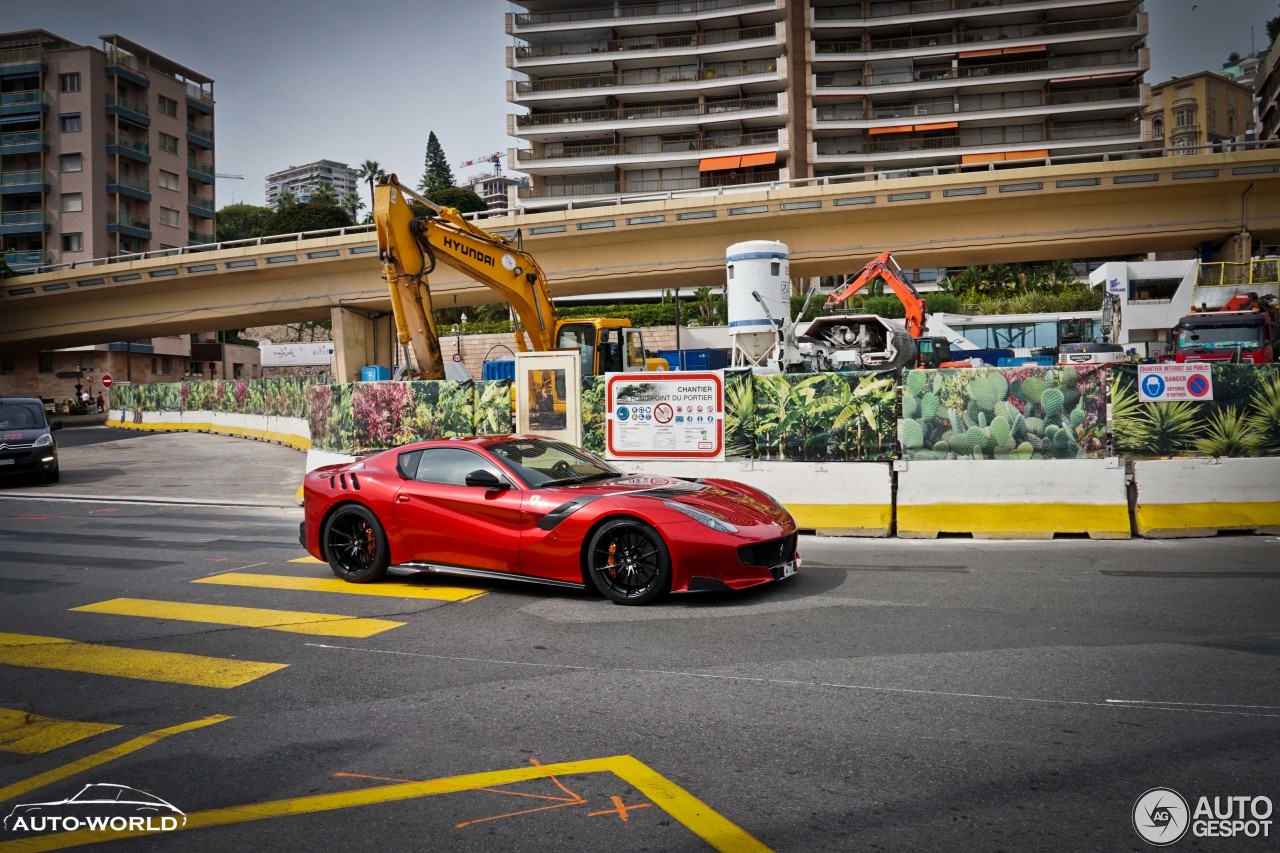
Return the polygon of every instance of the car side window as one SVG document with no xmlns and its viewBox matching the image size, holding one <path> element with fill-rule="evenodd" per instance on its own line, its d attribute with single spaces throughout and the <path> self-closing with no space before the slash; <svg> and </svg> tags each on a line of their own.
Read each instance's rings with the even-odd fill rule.
<svg viewBox="0 0 1280 853">
<path fill-rule="evenodd" d="M 501 479 L 507 479 L 488 460 L 476 453 L 462 448 L 428 448 L 421 451 L 414 479 L 422 482 L 455 485 L 465 485 L 466 475 L 477 470 L 488 470 Z"/>
</svg>

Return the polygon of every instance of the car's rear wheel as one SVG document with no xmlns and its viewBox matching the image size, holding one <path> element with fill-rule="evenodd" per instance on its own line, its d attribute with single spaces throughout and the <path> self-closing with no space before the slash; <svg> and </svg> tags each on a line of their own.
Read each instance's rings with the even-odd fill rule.
<svg viewBox="0 0 1280 853">
<path fill-rule="evenodd" d="M 654 601 L 670 590 L 671 566 L 669 553 L 659 534 L 649 525 L 629 519 L 614 519 L 601 526 L 591 538 L 586 551 L 587 571 L 593 584 L 603 595 L 620 604 L 644 604 Z"/>
<path fill-rule="evenodd" d="M 325 555 L 335 575 L 344 580 L 355 583 L 368 583 L 380 579 L 386 572 L 389 561 L 389 550 L 384 530 L 372 511 L 361 505 L 349 504 L 338 509 L 329 517 L 323 528 L 321 540 Z"/>
</svg>

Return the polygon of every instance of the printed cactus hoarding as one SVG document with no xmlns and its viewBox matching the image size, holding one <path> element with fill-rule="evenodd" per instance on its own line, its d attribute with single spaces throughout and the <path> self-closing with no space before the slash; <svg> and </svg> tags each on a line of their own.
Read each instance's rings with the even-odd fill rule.
<svg viewBox="0 0 1280 853">
<path fill-rule="evenodd" d="M 987 368 L 908 371 L 904 381 L 899 439 L 905 460 L 981 459 L 1081 459 L 1106 457 L 1105 393 L 1101 367 L 1026 367 L 1005 369 Z"/>
</svg>

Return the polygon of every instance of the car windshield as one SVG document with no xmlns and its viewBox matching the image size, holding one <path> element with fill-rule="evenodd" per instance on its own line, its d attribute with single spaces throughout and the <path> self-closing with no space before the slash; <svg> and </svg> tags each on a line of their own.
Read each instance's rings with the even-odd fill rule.
<svg viewBox="0 0 1280 853">
<path fill-rule="evenodd" d="M 1182 348 L 1206 347 L 1258 346 L 1260 339 L 1260 326 L 1226 326 L 1191 328 L 1183 329 L 1179 337 L 1179 343 Z"/>
<path fill-rule="evenodd" d="M 580 483 L 621 476 L 621 472 L 589 453 L 564 443 L 545 439 L 532 438 L 528 439 L 515 439 L 489 446 L 489 450 L 504 462 L 531 487 Z"/>
<path fill-rule="evenodd" d="M 34 405 L 12 403 L 10 404 L 0 404 L 0 428 L 17 429 L 30 429 L 45 426 L 43 411 Z"/>
</svg>

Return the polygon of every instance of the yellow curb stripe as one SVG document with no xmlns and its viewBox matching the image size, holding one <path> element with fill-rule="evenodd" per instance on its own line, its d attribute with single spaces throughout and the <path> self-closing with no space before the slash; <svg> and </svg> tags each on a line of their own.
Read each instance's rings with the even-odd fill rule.
<svg viewBox="0 0 1280 853">
<path fill-rule="evenodd" d="M 228 720 L 233 718 L 225 715 L 215 715 L 170 727 L 155 730 L 118 745 L 0 789 L 0 803 L 104 764 L 148 746 L 169 736 L 197 729 Z M 23 849 L 27 843 L 39 841 L 42 837 L 37 837 L 0 844 L 0 849 Z"/>
<path fill-rule="evenodd" d="M 74 611 L 266 629 L 306 635 L 354 638 L 366 638 L 405 624 L 397 621 L 320 613 L 127 598 L 119 598 L 70 609 Z"/>
<path fill-rule="evenodd" d="M 610 772 L 644 793 L 681 823 L 722 853 L 768 853 L 769 848 L 683 789 L 658 774 L 633 757 L 621 756 L 462 775 L 427 781 L 400 783 L 332 794 L 323 794 L 189 813 L 185 826 L 176 832 L 369 805 L 507 785 L 541 778 Z M 149 834 L 144 831 L 101 833 L 80 830 L 71 832 L 54 833 L 0 844 L 0 853 L 20 850 L 30 853 L 63 849 L 88 843 L 119 840 Z"/>
<path fill-rule="evenodd" d="M 297 563 L 310 564 L 327 565 L 325 562 L 314 557 L 310 556 L 302 557 L 288 560 L 289 563 Z"/>
<path fill-rule="evenodd" d="M 218 688 L 237 687 L 284 668 L 288 665 L 85 643 L 59 638 L 20 634 L 0 633 L 0 664 L 23 667 L 69 671 L 142 680 Z"/>
<path fill-rule="evenodd" d="M 203 432 L 231 436 L 263 440 L 288 446 L 301 451 L 309 450 L 311 446 L 310 438 L 281 432 L 220 425 L 208 422 L 150 422 L 138 423 L 108 419 L 107 426 L 144 431 L 193 432 Z"/>
<path fill-rule="evenodd" d="M 1261 529 L 1265 532 L 1280 528 L 1280 501 L 1152 504 L 1140 500 L 1135 509 L 1136 526 L 1140 535 L 1225 529 Z"/>
<path fill-rule="evenodd" d="M 120 725 L 56 719 L 14 709 L 0 708 L 0 751 L 29 755 L 43 754 L 83 739 L 119 728 Z"/>
<path fill-rule="evenodd" d="M 800 528 L 827 531 L 838 531 L 845 535 L 887 535 L 891 528 L 893 516 L 891 505 L 799 504 L 788 503 L 785 507 L 791 514 Z"/>
<path fill-rule="evenodd" d="M 336 578 L 317 578 L 230 572 L 195 580 L 194 583 L 201 583 L 285 590 L 318 592 L 449 601 L 463 601 L 486 594 L 487 590 L 475 588 L 447 586 L 427 586 L 383 581 L 370 584 L 355 584 Z"/>
<path fill-rule="evenodd" d="M 941 532 L 1013 538 L 1034 537 L 1049 538 L 1055 533 L 1086 533 L 1095 538 L 1129 538 L 1130 528 L 1127 505 L 1054 503 L 1050 504 L 939 504 L 915 505 L 898 503 L 897 512 L 898 536 L 931 536 Z"/>
</svg>

